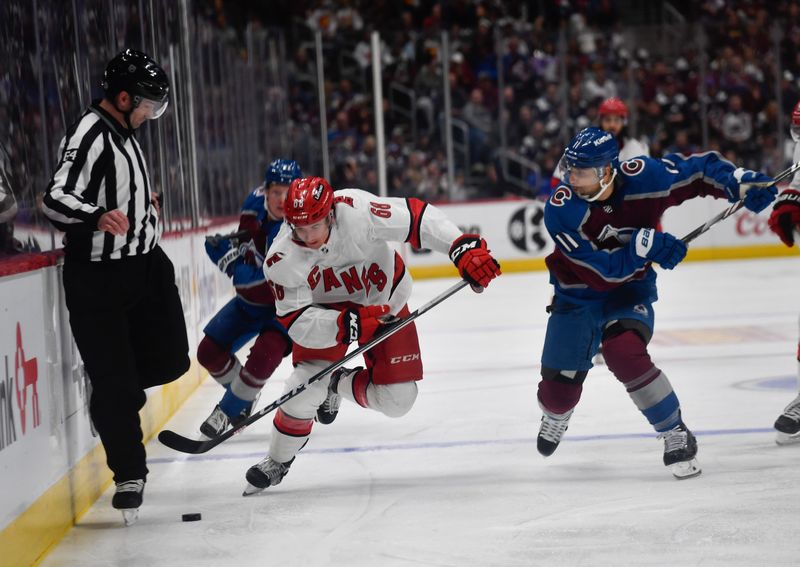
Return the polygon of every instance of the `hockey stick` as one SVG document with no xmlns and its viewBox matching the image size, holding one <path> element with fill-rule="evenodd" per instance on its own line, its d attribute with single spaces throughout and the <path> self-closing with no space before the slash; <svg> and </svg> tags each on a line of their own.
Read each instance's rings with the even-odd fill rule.
<svg viewBox="0 0 800 567">
<path fill-rule="evenodd" d="M 740 210 L 743 206 L 743 199 L 735 203 L 682 238 L 682 241 L 687 244 L 708 230 L 712 226 L 722 220 L 728 218 Z M 779 174 L 774 180 L 774 184 L 780 183 L 792 175 L 800 169 L 800 162 L 797 162 Z"/>
<path fill-rule="evenodd" d="M 355 357 L 370 349 L 409 324 L 417 318 L 468 285 L 467 281 L 462 280 L 438 296 L 405 317 L 387 325 L 383 332 L 373 338 L 368 342 L 311 377 L 304 383 L 297 386 L 267 406 L 253 414 L 245 421 L 217 437 L 205 441 L 188 438 L 170 430 L 162 430 L 158 436 L 159 441 L 170 448 L 183 453 L 196 454 L 204 453 L 223 442 L 301 393 L 312 384 L 333 372 Z"/>
<path fill-rule="evenodd" d="M 207 235 L 205 238 L 207 242 L 213 246 L 217 246 L 220 241 L 225 239 L 234 240 L 238 241 L 245 238 L 250 234 L 248 230 L 242 230 L 233 233 L 227 234 L 221 234 Z"/>
</svg>

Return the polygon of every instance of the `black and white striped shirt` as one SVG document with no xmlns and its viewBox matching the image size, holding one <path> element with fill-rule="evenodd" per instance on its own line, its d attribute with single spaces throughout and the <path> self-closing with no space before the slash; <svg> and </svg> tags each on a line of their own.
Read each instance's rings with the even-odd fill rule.
<svg viewBox="0 0 800 567">
<path fill-rule="evenodd" d="M 98 261 L 122 258 L 149 253 L 158 242 L 161 230 L 156 212 L 150 201 L 151 188 L 143 153 L 132 132 L 118 122 L 95 101 L 68 130 L 59 147 L 59 163 L 43 199 L 43 211 L 55 226 L 66 234 L 64 239 L 66 256 L 74 259 Z M 129 219 L 129 231 L 120 237 L 97 229 L 101 214 L 119 208 Z"/>
</svg>

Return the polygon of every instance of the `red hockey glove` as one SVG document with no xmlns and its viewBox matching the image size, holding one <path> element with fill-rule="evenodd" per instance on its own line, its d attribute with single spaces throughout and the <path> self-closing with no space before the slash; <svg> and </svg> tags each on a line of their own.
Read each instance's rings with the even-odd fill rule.
<svg viewBox="0 0 800 567">
<path fill-rule="evenodd" d="M 786 189 L 780 194 L 775 203 L 768 221 L 770 229 L 778 235 L 783 243 L 790 247 L 795 244 L 794 230 L 800 231 L 800 191 L 790 189 Z"/>
<path fill-rule="evenodd" d="M 476 234 L 463 234 L 454 241 L 449 252 L 449 256 L 457 268 L 461 277 L 469 283 L 474 291 L 478 293 L 482 292 L 483 288 L 487 287 L 490 281 L 501 274 L 500 265 L 490 254 L 485 240 Z"/>
<path fill-rule="evenodd" d="M 349 344 L 357 340 L 361 344 L 368 342 L 373 336 L 379 327 L 384 323 L 384 319 L 389 313 L 389 305 L 370 305 L 354 309 L 347 309 L 341 312 L 337 320 L 338 326 L 337 341 L 343 344 Z"/>
</svg>

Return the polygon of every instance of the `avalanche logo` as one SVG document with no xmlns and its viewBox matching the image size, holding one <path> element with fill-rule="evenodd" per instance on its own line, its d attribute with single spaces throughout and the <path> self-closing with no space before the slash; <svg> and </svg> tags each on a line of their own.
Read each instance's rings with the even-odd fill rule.
<svg viewBox="0 0 800 567">
<path fill-rule="evenodd" d="M 610 225 L 605 225 L 596 238 L 597 242 L 602 243 L 606 249 L 610 244 L 610 247 L 615 248 L 629 243 L 632 238 L 634 233 L 638 229 L 632 228 L 618 228 Z"/>
<path fill-rule="evenodd" d="M 572 193 L 571 189 L 566 186 L 561 185 L 554 191 L 550 199 L 550 203 L 555 206 L 563 206 L 566 201 L 572 197 Z"/>
<path fill-rule="evenodd" d="M 509 220 L 508 229 L 509 238 L 515 247 L 526 252 L 538 253 L 544 249 L 547 245 L 547 240 L 545 237 L 543 224 L 544 216 L 544 206 L 539 202 L 533 202 L 526 206 L 521 208 L 514 213 Z"/>
<path fill-rule="evenodd" d="M 633 158 L 633 159 L 622 162 L 620 167 L 625 174 L 629 176 L 635 176 L 642 172 L 645 166 L 645 164 L 643 160 L 639 158 Z"/>
</svg>

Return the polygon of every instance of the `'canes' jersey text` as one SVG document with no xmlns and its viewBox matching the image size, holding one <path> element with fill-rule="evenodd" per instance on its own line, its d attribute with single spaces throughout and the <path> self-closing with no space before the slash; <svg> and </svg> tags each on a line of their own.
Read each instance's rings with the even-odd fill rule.
<svg viewBox="0 0 800 567">
<path fill-rule="evenodd" d="M 409 298 L 412 282 L 402 259 L 389 242 L 407 242 L 416 248 L 426 248 L 447 254 L 451 245 L 461 232 L 440 210 L 417 199 L 381 198 L 359 189 L 343 189 L 335 192 L 333 209 L 335 213 L 328 240 L 318 249 L 311 249 L 293 238 L 291 228 L 284 224 L 275 240 L 264 263 L 264 271 L 275 295 L 278 317 L 288 330 L 293 341 L 304 347 L 319 349 L 336 346 L 337 320 L 340 310 L 349 306 L 389 304 L 391 314 L 397 314 Z"/>
</svg>

